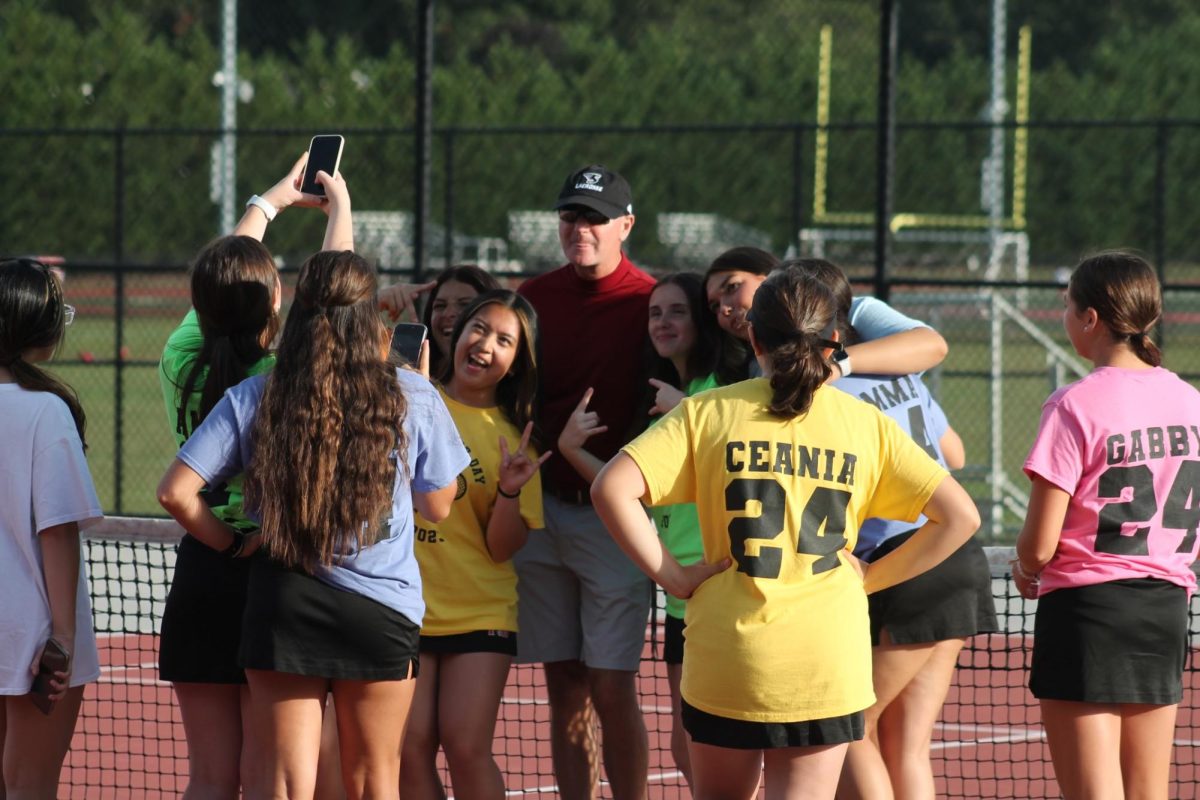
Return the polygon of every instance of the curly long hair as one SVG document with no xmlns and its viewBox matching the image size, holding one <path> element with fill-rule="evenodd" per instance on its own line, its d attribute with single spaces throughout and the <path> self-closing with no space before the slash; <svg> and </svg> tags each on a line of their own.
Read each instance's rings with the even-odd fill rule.
<svg viewBox="0 0 1200 800">
<path fill-rule="evenodd" d="M 24 360 L 26 351 L 50 348 L 57 349 L 63 339 L 66 323 L 64 300 L 61 285 L 49 267 L 33 259 L 17 258 L 0 260 L 0 364 L 11 372 L 18 386 L 26 390 L 52 393 L 64 401 L 71 414 L 81 441 L 86 448 L 86 416 L 75 392 L 72 388 L 35 364 Z"/>
<path fill-rule="evenodd" d="M 398 468 L 406 469 L 407 438 L 402 427 L 408 405 L 385 355 L 387 331 L 377 309 L 377 277 L 369 262 L 349 251 L 325 251 L 311 256 L 300 269 L 295 296 L 277 352 L 277 364 L 268 377 L 253 426 L 254 454 L 246 474 L 247 498 L 260 511 L 264 546 L 268 554 L 286 566 L 308 571 L 376 542 L 392 499 Z"/>
<path fill-rule="evenodd" d="M 273 301 L 279 288 L 278 273 L 270 253 L 260 241 L 246 236 L 225 236 L 212 241 L 197 256 L 191 268 L 191 297 L 203 338 L 201 348 L 179 391 L 178 430 L 185 434 L 191 427 L 186 417 L 189 400 L 201 379 L 199 419 L 204 419 L 228 389 L 247 377 L 253 365 L 269 354 L 270 344 L 278 333 L 280 324 Z"/>
</svg>

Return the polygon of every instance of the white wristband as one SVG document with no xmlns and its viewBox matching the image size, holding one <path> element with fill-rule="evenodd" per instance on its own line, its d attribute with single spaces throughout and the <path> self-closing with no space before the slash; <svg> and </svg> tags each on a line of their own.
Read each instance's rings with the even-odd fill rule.
<svg viewBox="0 0 1200 800">
<path fill-rule="evenodd" d="M 843 378 L 851 375 L 853 371 L 849 354 L 843 350 L 838 354 L 841 358 L 835 358 L 834 362 L 838 367 Z"/>
<path fill-rule="evenodd" d="M 257 195 L 252 195 L 246 203 L 247 208 L 253 206 L 259 208 L 266 217 L 268 222 L 273 221 L 279 211 L 268 201 Z"/>
</svg>

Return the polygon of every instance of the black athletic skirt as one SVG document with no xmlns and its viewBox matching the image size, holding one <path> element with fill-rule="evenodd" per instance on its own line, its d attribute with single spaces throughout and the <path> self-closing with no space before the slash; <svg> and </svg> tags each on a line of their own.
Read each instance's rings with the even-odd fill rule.
<svg viewBox="0 0 1200 800">
<path fill-rule="evenodd" d="M 174 574 L 164 608 L 159 643 L 159 675 L 161 680 L 179 683 L 245 684 L 245 674 L 237 661 L 251 559 L 228 559 L 190 535 L 185 535 L 178 548 Z"/>
<path fill-rule="evenodd" d="M 979 542 L 972 538 L 937 566 L 903 583 L 868 596 L 872 644 L 879 645 L 882 630 L 886 629 L 893 644 L 930 643 L 997 631 L 998 627 L 987 558 Z M 894 550 L 913 536 L 914 530 L 885 541 L 871 556 L 872 562 Z"/>
<path fill-rule="evenodd" d="M 517 652 L 517 633 L 512 631 L 496 630 L 479 630 L 460 634 L 430 636 L 422 635 L 419 640 L 419 648 L 422 653 L 440 654 L 495 653 L 516 657 Z"/>
<path fill-rule="evenodd" d="M 666 615 L 664 626 L 664 638 L 663 659 L 664 663 L 674 665 L 681 665 L 683 661 L 684 649 L 684 630 L 685 624 L 683 619 Z"/>
<path fill-rule="evenodd" d="M 1187 653 L 1188 602 L 1186 589 L 1162 580 L 1145 578 L 1107 582 L 1088 586 L 1055 590 L 1038 598 L 1029 689 L 1037 698 L 1095 703 L 1131 703 L 1165 705 L 1180 703 L 1182 695 L 1182 676 Z"/>
<path fill-rule="evenodd" d="M 731 719 L 706 713 L 681 700 L 681 719 L 684 727 L 693 740 L 699 743 L 734 749 L 770 749 L 832 745 L 861 740 L 864 735 L 864 715 L 862 711 L 843 716 L 791 723 L 765 723 Z"/>
<path fill-rule="evenodd" d="M 267 557 L 253 559 L 243 623 L 239 662 L 246 668 L 344 680 L 400 680 L 417 676 L 419 627 L 398 612 L 371 599 L 332 586 L 298 570 L 288 570 Z"/>
</svg>

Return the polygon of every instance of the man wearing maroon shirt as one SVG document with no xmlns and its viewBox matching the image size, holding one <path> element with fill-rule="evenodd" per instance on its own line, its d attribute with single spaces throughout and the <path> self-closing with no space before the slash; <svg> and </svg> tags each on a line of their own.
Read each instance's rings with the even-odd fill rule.
<svg viewBox="0 0 1200 800">
<path fill-rule="evenodd" d="M 568 800 L 585 800 L 595 796 L 597 778 L 593 707 L 603 729 L 603 764 L 615 798 L 645 798 L 648 767 L 647 736 L 635 685 L 651 596 L 650 584 L 615 544 L 591 507 L 588 483 L 557 453 L 543 467 L 545 530 L 533 531 L 515 560 L 519 581 L 519 646 L 521 662 L 543 662 L 551 711 L 552 752 L 560 795 Z M 538 312 L 541 348 L 541 426 L 546 441 L 554 443 L 588 388 L 595 390 L 589 405 L 608 429 L 588 439 L 588 451 L 605 461 L 633 435 L 634 413 L 643 392 L 639 376 L 653 279 L 632 264 L 621 250 L 634 225 L 631 191 L 624 178 L 598 164 L 570 174 L 557 199 L 560 241 L 568 264 L 524 283 L 519 290 Z"/>
</svg>

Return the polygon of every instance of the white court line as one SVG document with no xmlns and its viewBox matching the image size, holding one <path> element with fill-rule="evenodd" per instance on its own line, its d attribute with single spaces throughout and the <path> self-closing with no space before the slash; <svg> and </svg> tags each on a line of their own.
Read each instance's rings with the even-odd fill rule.
<svg viewBox="0 0 1200 800">
<path fill-rule="evenodd" d="M 97 682 L 107 684 L 120 685 L 159 686 L 170 688 L 171 684 L 160 680 L 156 677 L 131 677 L 125 673 L 134 671 L 147 670 L 157 670 L 157 663 L 144 662 L 136 665 L 124 665 L 102 666 L 101 675 Z"/>
<path fill-rule="evenodd" d="M 931 749 L 938 750 L 956 749 L 985 744 L 1016 743 L 1045 740 L 1044 728 L 1035 727 L 1005 726 L 996 725 L 951 723 L 939 723 L 934 727 L 943 731 L 952 731 L 958 733 L 981 733 L 1002 734 L 982 738 L 935 742 L 931 744 Z M 1193 748 L 1200 747 L 1200 740 L 1174 739 L 1173 746 Z"/>
<path fill-rule="evenodd" d="M 942 742 L 934 742 L 931 746 L 931 750 L 935 751 L 959 749 L 987 744 L 997 744 L 1024 743 L 1045 740 L 1044 732 L 1032 732 L 1004 736 L 986 737 L 981 739 L 960 741 Z"/>
<path fill-rule="evenodd" d="M 543 698 L 519 698 L 501 697 L 501 705 L 515 705 L 520 706 L 524 705 L 543 706 L 549 706 L 548 700 Z M 654 705 L 640 705 L 641 712 L 646 713 L 669 714 L 673 711 L 670 706 Z"/>
<path fill-rule="evenodd" d="M 136 665 L 118 665 L 102 666 L 103 673 L 120 672 L 128 670 L 145 669 L 157 669 L 157 663 L 144 662 Z"/>
<path fill-rule="evenodd" d="M 1030 727 L 961 723 L 937 723 L 934 728 L 944 731 L 951 731 L 961 734 L 974 734 L 987 733 L 992 735 L 981 737 L 935 742 L 931 744 L 931 750 L 938 751 L 959 749 L 987 744 L 1022 743 L 1045 740 L 1044 728 L 1038 727 Z"/>
<path fill-rule="evenodd" d="M 170 688 L 172 684 L 153 678 L 136 678 L 114 677 L 109 678 L 102 675 L 98 682 L 107 684 L 118 685 L 127 685 L 152 686 Z"/>
<path fill-rule="evenodd" d="M 505 795 L 511 797 L 522 796 L 526 794 L 537 794 L 556 793 L 558 789 L 557 784 L 520 789 L 506 790 Z M 669 779 L 682 777 L 682 773 L 676 770 L 655 773 L 650 773 L 647 778 L 649 783 L 663 782 Z M 598 782 L 602 786 L 608 785 L 608 780 L 602 779 Z M 454 795 L 448 795 L 447 800 L 454 800 Z"/>
<path fill-rule="evenodd" d="M 1004 733 L 1014 731 L 1037 731 L 1042 730 L 1040 726 L 991 725 L 987 724 L 953 723 L 937 723 L 934 729 L 962 732 L 979 732 Z"/>
</svg>

